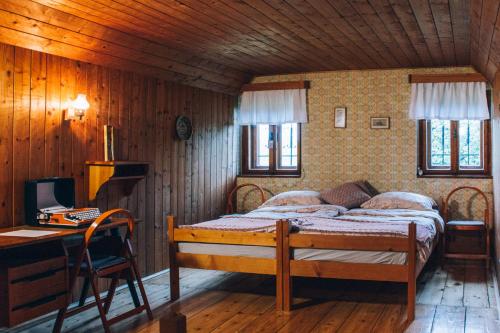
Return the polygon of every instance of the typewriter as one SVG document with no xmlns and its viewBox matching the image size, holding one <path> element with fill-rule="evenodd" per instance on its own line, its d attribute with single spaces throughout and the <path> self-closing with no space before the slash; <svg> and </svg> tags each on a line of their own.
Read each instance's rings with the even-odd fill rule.
<svg viewBox="0 0 500 333">
<path fill-rule="evenodd" d="M 40 225 L 60 227 L 76 227 L 87 226 L 102 214 L 98 208 L 81 208 L 75 209 L 75 188 L 74 179 L 70 178 L 47 178 L 27 181 L 25 185 L 25 207 L 26 223 L 32 225 Z"/>
<path fill-rule="evenodd" d="M 64 209 L 50 212 L 46 211 L 44 212 L 39 212 L 37 217 L 39 224 L 43 224 L 55 226 L 59 226 L 76 227 L 88 225 L 94 222 L 94 220 L 102 214 L 98 208 L 81 208 L 79 209 Z"/>
</svg>

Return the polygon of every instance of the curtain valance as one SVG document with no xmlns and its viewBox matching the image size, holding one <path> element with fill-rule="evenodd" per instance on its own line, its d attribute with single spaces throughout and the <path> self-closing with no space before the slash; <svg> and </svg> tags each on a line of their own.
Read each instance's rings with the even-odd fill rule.
<svg viewBox="0 0 500 333">
<path fill-rule="evenodd" d="M 282 90 L 246 91 L 242 93 L 238 121 L 240 125 L 273 124 L 296 123 L 307 123 L 306 89 L 284 89 Z"/>
<path fill-rule="evenodd" d="M 430 119 L 453 120 L 481 120 L 490 118 L 486 95 L 486 86 L 485 82 L 442 82 L 440 83 L 412 83 L 411 88 L 411 102 L 409 112 L 410 119 Z"/>
</svg>

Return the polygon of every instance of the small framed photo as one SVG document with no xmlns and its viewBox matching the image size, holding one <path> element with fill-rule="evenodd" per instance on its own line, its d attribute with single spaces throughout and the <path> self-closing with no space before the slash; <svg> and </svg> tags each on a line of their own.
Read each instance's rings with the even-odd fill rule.
<svg viewBox="0 0 500 333">
<path fill-rule="evenodd" d="M 335 110 L 335 114 L 334 127 L 337 128 L 346 128 L 346 108 L 344 107 L 336 107 Z"/>
<path fill-rule="evenodd" d="M 390 117 L 371 117 L 370 120 L 370 125 L 371 129 L 389 129 L 390 127 Z"/>
</svg>

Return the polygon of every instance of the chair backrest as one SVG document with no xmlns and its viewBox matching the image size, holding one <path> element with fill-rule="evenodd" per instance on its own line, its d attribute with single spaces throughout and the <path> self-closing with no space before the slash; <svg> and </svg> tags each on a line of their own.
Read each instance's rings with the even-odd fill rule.
<svg viewBox="0 0 500 333">
<path fill-rule="evenodd" d="M 91 225 L 87 230 L 84 237 L 84 244 L 85 248 L 87 248 L 95 232 L 99 227 L 102 224 L 109 218 L 114 215 L 120 215 L 124 216 L 127 220 L 127 233 L 126 238 L 131 238 L 132 232 L 133 234 L 134 222 L 133 217 L 129 211 L 124 209 L 115 209 L 107 211 L 99 216 Z"/>
<path fill-rule="evenodd" d="M 446 198 L 443 202 L 443 217 L 446 224 L 448 222 L 449 206 L 449 202 L 452 196 L 458 192 L 462 190 L 471 190 L 476 192 L 484 199 L 485 203 L 484 219 L 484 223 L 489 226 L 489 201 L 486 195 L 483 191 L 476 187 L 468 186 L 461 186 L 454 189 L 448 194 Z"/>
<path fill-rule="evenodd" d="M 226 208 L 226 214 L 230 214 L 234 212 L 233 203 L 233 197 L 237 192 L 240 188 L 246 187 L 248 186 L 253 187 L 259 191 L 260 192 L 261 204 L 263 204 L 266 200 L 264 190 L 259 185 L 251 183 L 245 183 L 239 185 L 232 189 L 230 193 L 228 194 Z"/>
<path fill-rule="evenodd" d="M 127 226 L 127 231 L 123 240 L 123 249 L 130 252 L 131 251 L 130 244 L 130 240 L 132 236 L 133 232 L 134 225 L 134 221 L 133 217 L 129 211 L 124 209 L 114 209 L 105 212 L 98 217 L 90 226 L 85 233 L 84 238 L 82 244 L 80 248 L 75 267 L 77 271 L 74 273 L 77 274 L 84 259 L 87 260 L 89 265 L 91 265 L 89 252 L 88 249 L 91 242 L 92 238 L 100 226 L 109 218 L 113 216 L 118 215 L 125 217 L 127 220 L 126 228 Z M 131 255 L 133 253 L 128 253 Z"/>
</svg>

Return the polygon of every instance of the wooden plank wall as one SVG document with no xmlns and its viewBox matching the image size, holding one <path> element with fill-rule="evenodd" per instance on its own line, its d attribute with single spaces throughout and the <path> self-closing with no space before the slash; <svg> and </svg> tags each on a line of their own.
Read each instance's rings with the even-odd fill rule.
<svg viewBox="0 0 500 333">
<path fill-rule="evenodd" d="M 234 96 L 185 86 L 135 74 L 63 58 L 0 43 L 0 227 L 24 224 L 23 186 L 26 179 L 57 176 L 76 178 L 76 206 L 97 205 L 103 210 L 118 207 L 126 208 L 143 221 L 138 225 L 135 243 L 142 272 L 148 274 L 165 268 L 167 264 L 165 216 L 172 213 L 177 216 L 181 224 L 190 224 L 216 217 L 223 212 L 225 196 L 234 182 L 237 169 L 236 128 L 233 124 Z M 118 129 L 116 153 L 117 159 L 151 161 L 150 171 L 145 179 L 138 183 L 129 197 L 123 195 L 122 185 L 117 182 L 102 189 L 95 203 L 85 199 L 84 160 L 103 160 L 103 127 L 106 123 Z M 63 121 L 63 113 L 77 93 L 86 93 L 91 105 L 83 121 Z M 174 139 L 174 123 L 176 116 L 181 114 L 192 117 L 194 128 L 193 138 L 187 142 Z"/>
</svg>

